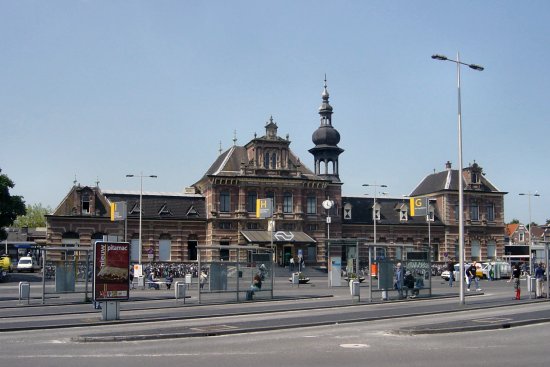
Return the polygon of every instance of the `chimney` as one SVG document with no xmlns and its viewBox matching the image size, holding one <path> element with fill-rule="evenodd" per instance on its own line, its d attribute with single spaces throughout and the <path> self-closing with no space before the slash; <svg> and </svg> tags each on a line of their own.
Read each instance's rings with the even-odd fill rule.
<svg viewBox="0 0 550 367">
<path fill-rule="evenodd" d="M 451 170 L 451 162 L 449 161 L 447 161 L 445 165 L 446 170 Z"/>
</svg>

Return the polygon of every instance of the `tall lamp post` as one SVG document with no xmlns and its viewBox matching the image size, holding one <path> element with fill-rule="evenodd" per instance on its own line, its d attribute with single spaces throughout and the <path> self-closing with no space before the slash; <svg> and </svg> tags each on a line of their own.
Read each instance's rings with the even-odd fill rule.
<svg viewBox="0 0 550 367">
<path fill-rule="evenodd" d="M 140 180 L 140 185 L 139 208 L 139 230 L 138 251 L 138 261 L 140 265 L 142 261 L 142 207 L 143 185 L 143 178 L 157 178 L 157 176 L 155 175 L 144 175 L 141 171 L 139 175 L 133 174 L 127 174 L 126 177 L 132 177 L 139 178 Z"/>
<path fill-rule="evenodd" d="M 374 192 L 373 213 L 373 221 L 374 241 L 375 253 L 374 255 L 376 260 L 376 251 L 377 235 L 376 228 L 378 213 L 376 212 L 377 202 L 376 203 L 377 196 L 377 192 L 378 188 L 387 188 L 387 185 L 381 184 L 381 185 L 374 183 L 376 184 L 364 184 L 361 186 L 368 187 L 374 187 Z"/>
<path fill-rule="evenodd" d="M 531 210 L 531 196 L 538 197 L 541 195 L 536 192 L 533 195 L 529 190 L 528 193 L 519 193 L 520 196 L 528 196 L 529 221 L 529 231 L 528 229 L 529 237 L 529 273 L 533 275 L 532 260 L 532 243 L 533 245 L 531 228 L 532 227 Z"/>
<path fill-rule="evenodd" d="M 459 189 L 459 241 L 460 291 L 460 299 L 459 303 L 464 306 L 465 302 L 464 287 L 464 222 L 463 183 L 462 172 L 463 168 L 462 155 L 462 135 L 461 102 L 460 79 L 460 65 L 464 65 L 474 70 L 483 71 L 484 67 L 474 64 L 463 63 L 460 60 L 458 51 L 456 60 L 450 59 L 445 56 L 437 54 L 431 56 L 434 60 L 449 61 L 455 63 L 457 67 L 457 78 L 458 100 L 458 151 L 459 175 L 458 179 Z"/>
</svg>

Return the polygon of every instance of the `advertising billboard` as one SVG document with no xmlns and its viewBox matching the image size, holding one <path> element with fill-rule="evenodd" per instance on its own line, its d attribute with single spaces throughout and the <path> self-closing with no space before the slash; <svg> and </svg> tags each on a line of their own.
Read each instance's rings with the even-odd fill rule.
<svg viewBox="0 0 550 367">
<path fill-rule="evenodd" d="M 129 243 L 125 242 L 105 242 L 97 241 L 94 247 L 94 301 L 104 301 L 129 300 L 129 281 L 130 247 Z"/>
</svg>

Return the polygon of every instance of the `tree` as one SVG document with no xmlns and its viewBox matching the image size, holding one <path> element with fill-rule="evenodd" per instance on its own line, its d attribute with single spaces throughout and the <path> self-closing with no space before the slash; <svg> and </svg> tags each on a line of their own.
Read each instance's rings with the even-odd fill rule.
<svg viewBox="0 0 550 367">
<path fill-rule="evenodd" d="M 14 186 L 13 181 L 6 175 L 1 173 L 1 168 L 0 171 L 0 240 L 3 240 L 7 238 L 7 233 L 5 228 L 11 226 L 17 217 L 18 216 L 26 214 L 25 202 L 21 196 L 11 196 L 10 191 Z"/>
<path fill-rule="evenodd" d="M 514 218 L 509 224 L 519 224 L 520 223 L 519 220 Z"/>
<path fill-rule="evenodd" d="M 49 207 L 44 208 L 40 202 L 39 204 L 27 205 L 26 208 L 26 215 L 18 216 L 14 222 L 14 226 L 18 228 L 27 227 L 29 228 L 44 227 L 46 226 L 46 222 L 45 215 L 49 214 L 53 210 Z"/>
</svg>

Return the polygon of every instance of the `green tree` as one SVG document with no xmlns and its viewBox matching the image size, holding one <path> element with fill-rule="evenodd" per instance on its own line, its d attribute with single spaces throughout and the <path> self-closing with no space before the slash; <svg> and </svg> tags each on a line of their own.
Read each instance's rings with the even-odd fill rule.
<svg viewBox="0 0 550 367">
<path fill-rule="evenodd" d="M 7 233 L 5 228 L 11 226 L 17 217 L 18 216 L 26 214 L 25 202 L 21 196 L 11 196 L 10 191 L 14 186 L 13 181 L 6 175 L 1 173 L 1 168 L 0 171 L 0 240 L 3 240 L 7 238 Z"/>
<path fill-rule="evenodd" d="M 519 224 L 520 223 L 519 220 L 514 218 L 509 224 Z"/>
<path fill-rule="evenodd" d="M 29 228 L 44 227 L 46 226 L 46 222 L 45 215 L 49 214 L 52 211 L 50 207 L 43 207 L 41 203 L 37 204 L 29 205 L 26 206 L 26 215 L 18 216 L 14 222 L 14 226 L 18 228 L 27 227 Z"/>
</svg>

